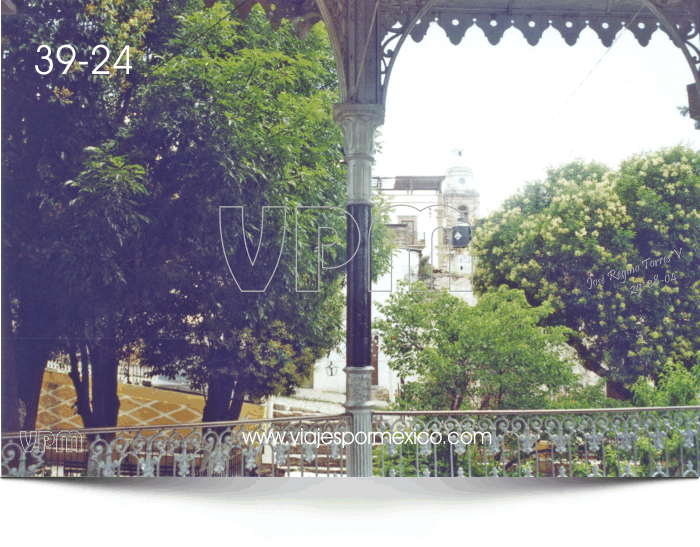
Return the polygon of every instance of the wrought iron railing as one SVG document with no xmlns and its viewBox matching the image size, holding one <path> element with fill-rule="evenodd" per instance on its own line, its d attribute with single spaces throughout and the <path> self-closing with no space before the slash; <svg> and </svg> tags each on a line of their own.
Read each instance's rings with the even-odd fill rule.
<svg viewBox="0 0 700 547">
<path fill-rule="evenodd" d="M 477 476 L 510 477 L 576 477 L 698 477 L 700 468 L 700 407 L 665 407 L 650 409 L 631 408 L 620 409 L 541 411 L 405 412 L 378 412 L 373 415 L 373 431 L 383 435 L 383 443 L 373 448 L 374 476 L 469 477 Z"/>
<path fill-rule="evenodd" d="M 372 430 L 360 434 L 372 459 L 374 476 L 393 477 L 698 477 L 700 468 L 700 407 L 684 407 L 524 411 L 404 412 L 379 411 L 372 414 Z M 2 476 L 171 476 L 180 477 L 207 476 L 347 476 L 348 443 L 360 440 L 349 415 L 259 420 L 78 430 L 70 432 L 47 431 L 2 435 Z"/>
<path fill-rule="evenodd" d="M 167 426 L 120 427 L 57 432 L 47 431 L 13 433 L 2 436 L 2 476 L 101 476 L 108 477 L 131 476 L 155 477 L 166 476 L 184 477 L 203 476 L 341 476 L 346 474 L 346 450 L 339 438 L 348 428 L 350 417 L 343 415 L 208 423 L 182 424 Z"/>
</svg>

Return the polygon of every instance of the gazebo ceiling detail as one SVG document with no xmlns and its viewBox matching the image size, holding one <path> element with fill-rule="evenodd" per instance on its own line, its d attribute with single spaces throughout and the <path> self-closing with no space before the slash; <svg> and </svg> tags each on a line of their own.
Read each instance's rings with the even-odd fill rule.
<svg viewBox="0 0 700 547">
<path fill-rule="evenodd" d="M 459 44 L 469 28 L 480 28 L 490 43 L 496 45 L 510 27 L 519 30 L 530 45 L 535 46 L 549 26 L 559 32 L 567 44 L 574 45 L 584 29 L 591 28 L 606 47 L 611 46 L 618 32 L 626 27 L 643 47 L 647 45 L 653 33 L 660 29 L 682 50 L 700 90 L 700 47 L 696 43 L 700 28 L 700 0 L 233 0 L 241 17 L 245 18 L 257 2 L 264 8 L 273 27 L 277 28 L 283 19 L 291 20 L 302 39 L 321 19 L 325 22 L 336 59 L 341 91 L 341 102 L 384 104 L 390 74 L 399 50 L 408 37 L 419 43 L 425 36 L 430 24 L 435 23 L 443 29 L 452 44 Z M 207 6 L 211 5 L 217 0 L 203 0 Z"/>
<path fill-rule="evenodd" d="M 410 25 L 412 39 L 418 43 L 423 39 L 430 24 L 436 21 L 453 44 L 458 45 L 471 26 L 480 27 L 491 44 L 497 45 L 507 28 L 514 27 L 522 33 L 530 45 L 536 45 L 545 30 L 551 26 L 559 31 L 567 44 L 574 45 L 583 29 L 587 27 L 593 29 L 606 47 L 611 45 L 617 32 L 634 19 L 629 29 L 642 46 L 646 46 L 657 27 L 669 33 L 646 4 L 656 5 L 676 27 L 681 36 L 689 40 L 695 37 L 700 26 L 700 0 L 588 0 L 583 1 L 549 0 L 379 0 L 377 12 L 379 22 L 378 29 L 383 50 Z M 262 6 L 276 30 L 283 19 L 289 19 L 303 38 L 313 25 L 322 20 L 319 4 L 325 5 L 339 36 L 345 35 L 348 0 L 298 0 L 234 0 L 239 15 L 245 20 L 256 2 Z M 360 0 L 360 2 L 374 8 L 375 0 Z M 204 0 L 205 5 L 210 6 L 217 0 Z M 691 44 L 696 54 L 698 48 Z"/>
<path fill-rule="evenodd" d="M 458 45 L 470 27 L 479 27 L 492 45 L 498 44 L 507 29 L 512 27 L 519 30 L 531 46 L 536 45 L 547 28 L 552 27 L 558 31 L 568 45 L 574 45 L 585 28 L 592 28 L 605 47 L 610 47 L 619 31 L 626 26 L 642 46 L 648 45 L 652 34 L 659 28 L 675 41 L 672 31 L 664 25 L 648 6 L 638 1 L 591 0 L 582 2 L 568 2 L 561 0 L 490 0 L 486 2 L 454 1 L 437 1 L 429 8 L 420 12 L 419 2 L 410 3 L 397 0 L 384 0 L 386 7 L 380 12 L 379 23 L 381 42 L 381 83 L 383 87 L 391 69 L 395 52 L 407 30 L 414 41 L 419 42 L 424 38 L 431 23 L 435 23 L 444 30 L 451 43 Z M 698 15 L 699 0 L 686 0 L 659 5 L 661 11 L 675 28 L 677 36 L 690 53 L 694 70 L 700 69 L 700 50 L 690 40 L 696 37 L 700 27 Z"/>
<path fill-rule="evenodd" d="M 476 8 L 468 11 L 435 7 L 429 10 L 417 20 L 410 34 L 413 41 L 420 42 L 426 34 L 429 25 L 434 22 L 443 29 L 451 42 L 456 45 L 460 43 L 466 32 L 472 26 L 480 27 L 492 45 L 498 44 L 507 29 L 513 27 L 519 30 L 524 36 L 529 44 L 533 46 L 538 43 L 544 31 L 551 26 L 560 33 L 568 45 L 574 45 L 583 29 L 589 27 L 594 30 L 606 48 L 611 45 L 618 31 L 631 22 L 629 29 L 642 46 L 647 46 L 652 34 L 661 24 L 657 17 L 647 11 L 643 14 L 639 8 L 633 12 L 590 12 L 564 13 L 555 15 L 541 12 L 520 10 L 500 13 Z M 406 25 L 407 15 L 403 10 L 386 10 L 382 15 L 380 23 L 385 35 L 395 32 Z M 694 26 L 690 20 L 681 20 L 678 25 L 683 27 L 684 34 L 693 35 Z"/>
</svg>

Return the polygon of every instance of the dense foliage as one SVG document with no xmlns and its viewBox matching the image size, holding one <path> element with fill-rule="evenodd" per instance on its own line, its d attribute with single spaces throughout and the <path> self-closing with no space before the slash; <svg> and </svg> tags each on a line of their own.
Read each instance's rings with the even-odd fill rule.
<svg viewBox="0 0 700 547">
<path fill-rule="evenodd" d="M 697 251 L 700 240 L 700 152 L 681 146 L 631 157 L 615 172 L 598 163 L 575 162 L 549 171 L 546 179 L 528 184 L 521 192 L 507 200 L 502 208 L 481 222 L 475 242 L 478 263 L 474 288 L 481 294 L 502 284 L 524 290 L 529 302 L 536 306 L 548 301 L 555 312 L 541 324 L 566 326 L 571 330 L 568 339 L 584 366 L 610 382 L 622 396 L 631 397 L 630 387 L 641 375 L 655 382 L 669 357 L 690 370 L 700 349 L 700 256 Z"/>
<path fill-rule="evenodd" d="M 700 404 L 700 356 L 697 363 L 689 370 L 683 366 L 670 360 L 665 364 L 656 385 L 651 385 L 645 377 L 640 377 L 631 388 L 634 393 L 634 404 L 640 406 L 675 406 L 696 405 Z"/>
<path fill-rule="evenodd" d="M 385 350 L 390 359 L 390 366 L 406 380 L 401 406 L 419 410 L 512 409 L 545 408 L 558 405 L 563 394 L 581 391 L 573 370 L 574 362 L 560 353 L 570 329 L 563 327 L 542 328 L 537 324 L 552 313 L 549 303 L 533 308 L 527 303 L 523 291 L 502 287 L 484 295 L 474 307 L 447 292 L 413 292 L 403 291 L 392 294 L 386 304 L 379 306 L 385 318 L 374 323 L 382 333 Z"/>
<path fill-rule="evenodd" d="M 300 218 L 299 283 L 296 274 L 294 206 L 344 206 L 345 186 L 341 132 L 330 115 L 338 91 L 332 54 L 323 29 L 316 26 L 302 42 L 287 24 L 274 33 L 263 12 L 255 9 L 245 23 L 223 2 L 206 11 L 200 1 L 33 1 L 22 5 L 23 17 L 14 19 L 3 36 L 3 337 L 12 342 L 3 349 L 3 376 L 17 377 L 17 395 L 27 411 L 24 428 L 33 428 L 44 366 L 52 353 L 62 351 L 71 355 L 78 410 L 87 426 L 115 425 L 118 412 L 116 377 L 120 356 L 136 350 L 158 373 L 175 374 L 182 370 L 207 394 L 206 419 L 237 418 L 243 399 L 292 389 L 309 374 L 314 360 L 339 342 L 342 332 L 342 269 L 322 269 L 318 280 L 315 258 L 322 243 L 326 267 L 345 261 L 343 213 L 307 212 Z M 94 45 L 107 44 L 113 55 L 129 44 L 131 71 L 111 69 L 109 76 L 92 75 L 96 58 L 87 67 L 74 63 L 64 76 L 62 64 L 43 77 L 33 67 L 44 67 L 38 45 L 74 45 L 78 60 L 89 59 Z M 243 288 L 263 289 L 279 257 L 279 264 L 266 292 L 240 292 L 228 265 Z M 229 208 L 219 217 L 219 206 L 245 206 L 245 228 Z M 262 206 L 287 206 L 286 218 L 278 210 L 262 219 Z M 373 256 L 380 274 L 386 250 Z M 319 292 L 301 293 L 295 289 L 319 286 Z M 285 245 L 280 259 L 280 239 L 286 230 Z M 257 254 L 255 267 L 246 265 Z"/>
<path fill-rule="evenodd" d="M 21 16 L 3 19 L 2 112 L 2 203 L 3 287 L 3 400 L 4 428 L 34 427 L 44 366 L 51 353 L 60 349 L 73 351 L 79 345 L 86 357 L 88 345 L 96 373 L 93 377 L 93 408 L 83 407 L 80 395 L 85 389 L 77 386 L 80 410 L 86 423 L 112 423 L 116 418 L 116 377 L 119 319 L 141 289 L 133 267 L 143 255 L 142 231 L 147 223 L 138 200 L 146 195 L 144 166 L 131 164 L 110 142 L 125 128 L 130 101 L 149 49 L 147 31 L 153 17 L 153 3 L 142 0 L 131 3 L 30 1 L 20 3 Z M 117 53 L 128 43 L 131 47 L 130 62 L 135 66 L 128 75 L 121 69 L 106 77 L 91 74 L 99 55 L 86 67 L 73 62 L 67 73 L 54 57 L 58 47 L 68 44 L 76 50 L 76 61 L 90 58 L 95 44 L 105 44 Z M 44 75 L 37 73 L 48 68 L 41 45 L 50 46 L 55 68 Z"/>
</svg>

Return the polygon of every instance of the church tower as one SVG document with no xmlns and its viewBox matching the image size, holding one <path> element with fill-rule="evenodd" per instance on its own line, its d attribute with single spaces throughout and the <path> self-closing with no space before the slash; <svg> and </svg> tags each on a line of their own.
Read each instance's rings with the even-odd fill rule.
<svg viewBox="0 0 700 547">
<path fill-rule="evenodd" d="M 466 240 L 470 232 L 469 228 L 478 216 L 479 200 L 479 195 L 475 188 L 472 169 L 467 166 L 466 159 L 466 151 L 462 149 L 454 149 L 451 154 L 451 160 L 440 189 L 439 203 L 449 207 L 440 209 L 438 217 L 439 226 L 447 229 L 443 231 L 442 245 L 439 250 L 439 268 L 447 273 L 449 267 L 451 273 L 467 275 L 471 273 L 472 269 L 471 245 L 466 245 Z M 450 238 L 454 238 L 452 242 L 452 250 L 450 254 Z"/>
</svg>

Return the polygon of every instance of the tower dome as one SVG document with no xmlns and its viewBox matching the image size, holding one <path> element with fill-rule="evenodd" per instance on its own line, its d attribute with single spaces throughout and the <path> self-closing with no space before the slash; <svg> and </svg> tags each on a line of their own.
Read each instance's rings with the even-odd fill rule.
<svg viewBox="0 0 700 547">
<path fill-rule="evenodd" d="M 473 172 L 466 164 L 466 151 L 463 149 L 456 149 L 452 151 L 450 165 L 446 173 L 445 178 L 442 184 L 442 194 L 465 194 L 474 192 L 473 177 Z"/>
</svg>

